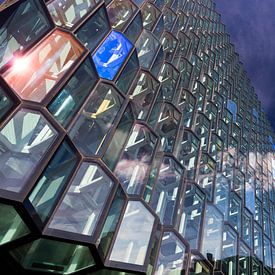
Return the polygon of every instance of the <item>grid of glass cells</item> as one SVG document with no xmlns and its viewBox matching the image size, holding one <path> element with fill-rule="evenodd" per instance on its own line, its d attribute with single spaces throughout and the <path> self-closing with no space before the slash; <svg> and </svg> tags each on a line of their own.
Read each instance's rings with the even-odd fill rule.
<svg viewBox="0 0 275 275">
<path fill-rule="evenodd" d="M 275 135 L 262 109 L 256 94 L 233 46 L 212 0 L 13 0 L 0 2 L 0 266 L 12 274 L 74 274 L 121 275 L 130 274 L 167 275 L 193 274 L 238 275 L 275 275 L 275 162 L 274 153 Z"/>
</svg>

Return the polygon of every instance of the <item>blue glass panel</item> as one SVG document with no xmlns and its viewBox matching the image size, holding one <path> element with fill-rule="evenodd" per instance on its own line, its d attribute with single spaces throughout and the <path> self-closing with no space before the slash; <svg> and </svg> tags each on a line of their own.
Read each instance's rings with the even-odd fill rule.
<svg viewBox="0 0 275 275">
<path fill-rule="evenodd" d="M 237 110 L 237 106 L 235 102 L 231 100 L 228 100 L 227 103 L 227 107 L 229 110 L 233 115 L 233 121 L 236 122 Z"/>
<path fill-rule="evenodd" d="M 92 57 L 99 75 L 101 77 L 109 80 L 113 80 L 113 79 L 127 57 L 133 46 L 126 37 L 122 34 L 116 31 L 112 31 Z"/>
</svg>

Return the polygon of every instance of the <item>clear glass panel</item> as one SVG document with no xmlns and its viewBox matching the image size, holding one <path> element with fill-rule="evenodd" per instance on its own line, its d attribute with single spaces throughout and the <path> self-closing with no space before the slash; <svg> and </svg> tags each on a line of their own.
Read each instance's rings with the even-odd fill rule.
<svg viewBox="0 0 275 275">
<path fill-rule="evenodd" d="M 103 6 L 97 10 L 76 32 L 76 35 L 79 40 L 92 52 L 100 42 L 107 34 L 110 29 L 109 23 L 106 11 L 105 6 Z M 91 3 L 91 0 L 88 1 Z"/>
<path fill-rule="evenodd" d="M 89 94 L 97 79 L 97 76 L 95 71 L 91 65 L 90 61 L 87 58 L 81 65 L 68 82 L 63 88 L 49 105 L 48 109 L 56 119 L 60 123 L 64 126 L 66 126 L 70 120 L 74 117 L 77 112 L 81 107 L 84 101 Z"/>
<path fill-rule="evenodd" d="M 50 229 L 56 229 L 58 230 L 75 233 L 82 235 L 92 235 L 96 227 L 114 183 L 97 164 L 91 164 L 83 162 L 78 171 L 70 185 L 70 186 L 54 214 L 48 227 Z M 52 232 L 50 230 L 46 232 Z"/>
<path fill-rule="evenodd" d="M 154 216 L 145 208 L 141 202 L 135 201 L 129 201 L 121 224 L 112 249 L 110 256 L 110 260 L 113 261 L 138 265 L 144 265 L 145 260 L 147 255 L 147 251 L 154 223 Z"/>
<path fill-rule="evenodd" d="M 119 178 L 120 182 L 127 192 L 129 194 L 139 194 L 141 191 L 148 177 L 149 167 L 152 161 L 153 156 L 157 140 L 156 136 L 145 126 L 136 123 L 130 135 L 127 143 L 123 153 L 114 171 L 115 175 Z"/>
<path fill-rule="evenodd" d="M 261 228 L 255 223 L 254 224 L 254 252 L 256 256 L 257 256 L 259 260 L 263 261 L 263 232 Z"/>
<path fill-rule="evenodd" d="M 14 10 L 9 9 L 1 12 L 0 40 L 0 68 L 8 62 L 21 51 L 24 50 L 35 43 L 51 29 L 52 27 L 47 17 L 45 12 L 41 6 L 40 1 L 34 0 L 28 0 L 23 2 Z M 10 13 L 8 15 L 5 13 Z"/>
<path fill-rule="evenodd" d="M 28 228 L 14 208 L 15 207 L 8 205 L 0 203 L 0 245 L 4 244 L 17 239 L 30 233 L 29 229 Z"/>
<path fill-rule="evenodd" d="M 237 275 L 237 261 L 238 251 L 237 247 L 238 237 L 237 233 L 230 228 L 230 226 L 226 225 L 224 227 L 223 235 L 222 256 L 222 269 L 225 275 L 226 274 Z"/>
<path fill-rule="evenodd" d="M 95 265 L 94 260 L 88 247 L 52 240 L 40 239 L 33 242 L 24 245 L 14 249 L 10 252 L 14 259 L 16 259 L 25 269 L 43 272 L 49 272 L 59 274 L 70 274 L 85 268 Z"/>
<path fill-rule="evenodd" d="M 72 27 L 80 21 L 82 17 L 83 17 L 92 10 L 96 3 L 100 1 L 96 0 L 80 0 L 82 1 L 74 0 L 54 0 L 47 5 L 49 11 L 56 25 L 70 28 Z"/>
<path fill-rule="evenodd" d="M 101 232 L 100 236 L 98 240 L 98 249 L 105 257 L 107 253 L 116 229 L 122 210 L 126 200 L 126 197 L 121 187 L 119 186 L 116 192 L 115 196 L 111 205 Z"/>
<path fill-rule="evenodd" d="M 136 12 L 137 8 L 130 0 L 115 0 L 108 6 L 107 10 L 110 21 L 112 28 L 116 29 L 117 30 L 122 31 L 124 27 L 130 20 L 133 16 L 134 13 Z"/>
<path fill-rule="evenodd" d="M 155 54 L 160 45 L 159 41 L 148 31 L 144 30 L 143 31 L 140 36 L 136 43 L 137 53 L 138 51 L 138 56 L 141 67 L 148 69 L 149 69 L 152 64 L 153 60 L 154 60 Z"/>
<path fill-rule="evenodd" d="M 148 73 L 141 71 L 139 75 L 138 80 L 133 91 L 131 95 L 133 102 L 133 107 L 137 118 L 143 120 L 147 117 L 149 111 L 153 100 L 156 93 L 157 93 L 158 85 L 157 81 Z"/>
<path fill-rule="evenodd" d="M 69 136 L 82 153 L 87 156 L 97 155 L 100 151 L 102 145 L 107 135 L 112 128 L 119 111 L 122 105 L 123 100 L 119 93 L 110 85 L 100 83 L 92 93 L 88 101 L 85 105 L 73 126 L 72 127 L 69 132 Z"/>
<path fill-rule="evenodd" d="M 230 196 L 230 200 L 229 213 L 228 220 L 232 227 L 233 227 L 239 232 L 241 232 L 241 212 L 242 202 L 241 200 L 235 193 L 231 192 Z"/>
<path fill-rule="evenodd" d="M 156 22 L 160 14 L 159 10 L 156 9 L 154 5 L 148 2 L 146 2 L 146 3 L 142 8 L 143 26 L 144 28 L 148 30 L 152 30 L 152 29 Z"/>
<path fill-rule="evenodd" d="M 0 189 L 7 190 L 18 193 L 22 190 L 27 183 L 35 169 L 39 164 L 57 137 L 57 132 L 44 117 L 43 115 L 37 112 L 26 109 L 20 109 L 9 121 L 0 132 L 0 179 L 1 177 L 0 185 Z"/>
<path fill-rule="evenodd" d="M 249 248 L 248 248 L 241 242 L 240 241 L 239 256 L 239 274 L 241 275 L 245 275 L 250 274 L 250 270 L 251 266 L 250 256 L 251 252 L 250 252 Z"/>
<path fill-rule="evenodd" d="M 161 106 L 161 111 L 159 108 L 159 104 L 157 104 L 153 107 L 157 109 L 156 110 L 155 112 L 159 113 L 157 120 L 151 123 L 155 125 L 152 125 L 154 129 L 159 136 L 161 141 L 161 146 L 160 151 L 171 152 L 173 151 L 174 146 L 176 139 L 181 116 L 180 112 L 171 104 L 165 103 Z M 153 111 L 154 114 L 154 109 Z"/>
<path fill-rule="evenodd" d="M 253 217 L 251 213 L 245 208 L 244 210 L 243 208 L 242 221 L 242 236 L 245 243 L 251 248 L 253 247 Z"/>
<path fill-rule="evenodd" d="M 165 225 L 173 225 L 176 216 L 182 188 L 182 180 L 183 168 L 172 158 L 168 157 L 164 157 L 160 166 L 158 173 L 158 177 L 153 190 L 151 197 L 150 204 L 160 218 L 161 223 Z"/>
<path fill-rule="evenodd" d="M 129 89 L 132 84 L 135 77 L 138 71 L 139 67 L 139 63 L 136 52 L 134 52 L 128 61 L 121 74 L 118 79 L 116 83 L 118 88 L 125 94 L 127 94 Z"/>
<path fill-rule="evenodd" d="M 113 80 L 116 74 L 119 70 L 123 64 L 131 50 L 133 46 L 126 37 L 122 34 L 116 31 L 112 31 L 97 50 L 92 57 L 99 75 L 101 77 L 109 80 Z"/>
<path fill-rule="evenodd" d="M 51 160 L 38 181 L 35 187 L 31 193 L 28 199 L 43 222 L 48 218 L 55 206 L 66 186 L 66 183 L 73 171 L 77 163 L 77 157 L 67 142 L 63 142 Z"/>
<path fill-rule="evenodd" d="M 179 233 L 187 240 L 190 245 L 190 249 L 198 249 L 199 245 L 200 229 L 202 225 L 202 216 L 204 205 L 205 197 L 203 193 L 193 184 L 189 184 L 186 188 L 182 212 L 180 216 L 179 228 L 178 229 Z"/>
<path fill-rule="evenodd" d="M 223 225 L 223 217 L 221 213 L 214 207 L 216 206 L 208 205 L 207 204 L 206 211 L 204 221 L 204 225 L 201 251 L 203 255 L 209 259 L 214 260 L 220 260 L 221 258 L 222 241 L 223 231 L 222 233 Z"/>
<path fill-rule="evenodd" d="M 12 66 L 3 75 L 4 78 L 11 87 L 15 90 L 18 95 L 24 99 L 34 101 L 41 102 L 44 98 L 60 80 L 81 55 L 83 51 L 82 46 L 68 34 L 59 30 L 55 30 L 52 34 L 47 37 L 39 45 L 24 56 L 16 57 Z"/>
<path fill-rule="evenodd" d="M 128 106 L 121 119 L 109 145 L 103 157 L 103 160 L 106 164 L 111 170 L 114 170 L 115 166 L 126 141 L 131 129 L 134 122 L 134 118 L 130 107 Z"/>
<path fill-rule="evenodd" d="M 177 236 L 172 232 L 165 232 L 162 238 L 162 240 L 158 257 L 156 268 L 154 275 L 180 275 L 185 268 L 184 264 L 184 260 L 186 248 L 185 246 Z"/>
<path fill-rule="evenodd" d="M 134 44 L 137 39 L 139 35 L 142 30 L 142 19 L 140 11 L 139 11 L 135 17 L 127 28 L 124 32 L 125 36 Z"/>
</svg>

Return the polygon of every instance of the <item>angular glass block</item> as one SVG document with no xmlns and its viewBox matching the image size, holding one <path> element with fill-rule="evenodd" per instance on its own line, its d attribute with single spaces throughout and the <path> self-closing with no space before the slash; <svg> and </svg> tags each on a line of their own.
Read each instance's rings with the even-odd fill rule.
<svg viewBox="0 0 275 275">
<path fill-rule="evenodd" d="M 52 146 L 58 135 L 56 130 L 52 127 L 41 113 L 27 109 L 21 109 L 13 116 L 0 132 L 0 149 L 1 147 L 0 156 L 0 189 L 19 193 L 29 181 L 33 173 Z"/>
<path fill-rule="evenodd" d="M 67 142 L 63 142 L 50 161 L 37 183 L 35 187 L 29 195 L 28 199 L 35 211 L 44 223 L 49 217 L 60 197 L 63 193 L 66 186 L 66 182 L 69 180 L 72 173 L 73 172 L 78 160 L 76 154 L 72 149 Z"/>
<path fill-rule="evenodd" d="M 169 274 L 178 275 L 182 274 L 182 270 L 185 270 L 184 261 L 185 257 L 186 247 L 178 237 L 172 232 L 165 232 L 163 235 L 157 262 L 155 274 Z"/>
<path fill-rule="evenodd" d="M 173 158 L 165 156 L 163 159 L 159 168 L 157 180 L 153 188 L 150 203 L 151 206 L 159 217 L 162 224 L 167 225 L 165 226 L 173 225 L 175 222 L 177 212 L 177 208 L 179 204 L 180 199 L 180 195 L 183 187 L 182 176 L 184 171 L 181 165 L 176 162 Z"/>
<path fill-rule="evenodd" d="M 107 37 L 97 50 L 93 55 L 92 58 L 95 64 L 97 70 L 100 77 L 110 80 L 113 80 L 115 76 L 120 69 L 127 57 L 133 47 L 133 46 L 124 35 L 116 31 L 112 31 Z"/>
<path fill-rule="evenodd" d="M 29 243 L 25 244 L 17 248 L 13 249 L 10 253 L 14 259 L 20 263 L 24 269 L 43 272 L 48 272 L 58 274 L 71 274 L 82 269 L 96 265 L 89 248 L 85 246 L 68 243 L 47 239 L 39 239 Z"/>
<path fill-rule="evenodd" d="M 70 137 L 80 151 L 86 156 L 90 156 L 99 154 L 101 147 L 109 132 L 112 128 L 119 111 L 122 105 L 123 100 L 119 93 L 111 86 L 106 84 L 100 83 L 92 93 L 88 101 L 84 106 L 81 112 L 76 121 L 69 132 Z"/>
<path fill-rule="evenodd" d="M 0 68 L 9 62 L 12 58 L 17 56 L 23 50 L 31 46 L 44 36 L 53 27 L 50 22 L 44 10 L 41 5 L 41 2 L 36 0 L 26 0 L 28 1 L 23 1 L 20 5 L 12 7 L 8 10 L 1 12 L 0 31 Z"/>
<path fill-rule="evenodd" d="M 106 203 L 112 189 L 114 183 L 99 166 L 98 164 L 85 162 L 81 164 L 81 165 L 77 173 L 73 179 L 61 202 L 57 208 L 48 226 L 47 234 L 52 231 L 59 230 L 62 237 L 62 231 L 75 233 L 81 235 L 85 235 L 92 236 Z"/>
<path fill-rule="evenodd" d="M 48 9 L 56 25 L 64 27 L 71 28 L 78 23 L 85 16 L 93 9 L 97 2 L 100 2 L 97 0 L 84 0 L 78 1 L 80 0 L 54 0 L 47 4 Z"/>
<path fill-rule="evenodd" d="M 156 136 L 145 126 L 136 123 L 128 139 L 126 146 L 122 155 L 116 166 L 114 172 L 120 181 L 121 184 L 124 188 L 128 194 L 139 194 L 144 186 L 148 177 L 148 171 L 154 155 L 154 150 L 156 146 L 157 140 Z"/>
<path fill-rule="evenodd" d="M 60 123 L 64 126 L 66 126 L 79 110 L 87 97 L 91 91 L 97 79 L 97 75 L 91 64 L 89 59 L 86 59 L 82 64 L 77 70 L 66 85 L 62 89 L 58 94 L 48 106 L 48 109 L 56 119 Z"/>
<path fill-rule="evenodd" d="M 19 215 L 13 206 L 0 203 L 0 245 L 4 244 L 17 239 L 26 235 L 30 233 L 29 229 L 28 228 Z"/>
<path fill-rule="evenodd" d="M 132 264 L 141 266 L 144 265 L 145 260 L 147 255 L 147 251 L 154 223 L 154 217 L 145 207 L 141 202 L 137 201 L 129 201 L 115 240 L 109 259 L 109 260 L 119 262 Z"/>
<path fill-rule="evenodd" d="M 109 23 L 105 6 L 103 5 L 76 31 L 76 37 L 92 52 L 98 45 L 102 39 L 106 36 L 110 29 L 110 27 Z"/>
<path fill-rule="evenodd" d="M 3 75 L 3 76 L 6 81 L 22 99 L 41 102 L 44 98 L 69 70 L 82 54 L 84 50 L 80 44 L 69 34 L 60 30 L 56 30 L 48 36 L 35 48 L 31 50 L 24 56 L 19 56 L 15 58 L 13 64 Z"/>
<path fill-rule="evenodd" d="M 112 28 L 117 30 L 122 31 L 124 27 L 130 20 L 133 16 L 137 9 L 137 7 L 129 0 L 114 0 L 108 7 L 107 9 L 108 15 Z"/>
</svg>

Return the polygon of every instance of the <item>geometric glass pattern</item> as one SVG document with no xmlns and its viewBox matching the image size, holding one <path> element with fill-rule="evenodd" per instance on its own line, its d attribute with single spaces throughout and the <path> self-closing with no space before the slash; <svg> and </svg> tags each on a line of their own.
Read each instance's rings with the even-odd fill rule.
<svg viewBox="0 0 275 275">
<path fill-rule="evenodd" d="M 264 113 L 253 87 L 215 7 L 213 0 L 24 0 L 0 0 L 0 254 L 1 274 L 63 274 L 130 275 L 138 274 L 159 275 L 202 274 L 225 275 L 275 275 L 275 162 L 274 147 L 275 135 Z"/>
</svg>

